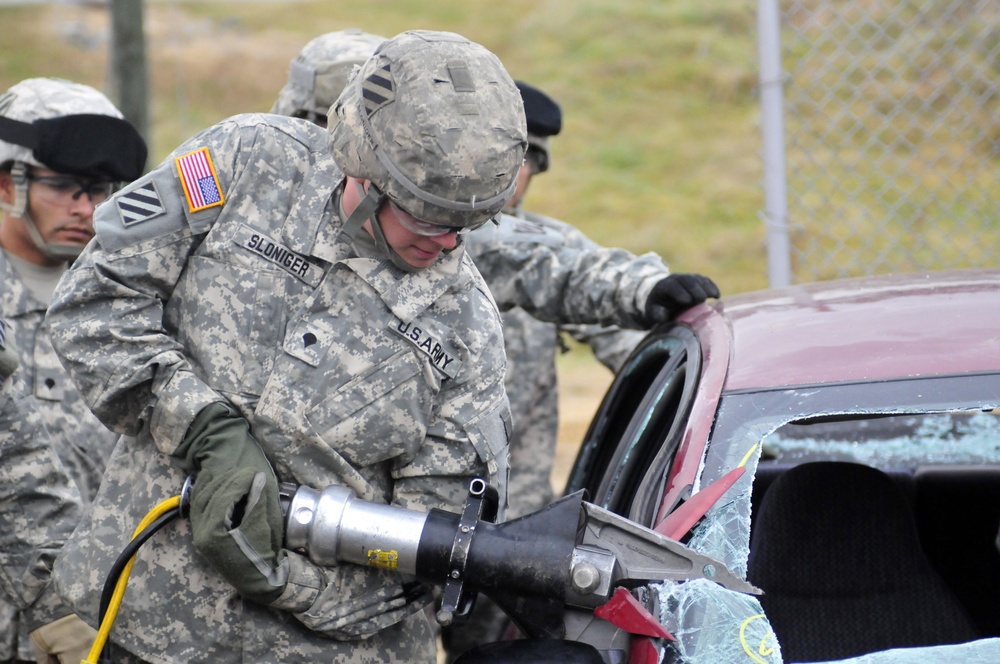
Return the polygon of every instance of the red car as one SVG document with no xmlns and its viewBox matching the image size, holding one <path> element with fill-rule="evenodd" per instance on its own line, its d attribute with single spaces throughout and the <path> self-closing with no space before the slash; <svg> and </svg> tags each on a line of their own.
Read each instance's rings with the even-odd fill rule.
<svg viewBox="0 0 1000 664">
<path fill-rule="evenodd" d="M 616 377 L 584 439 L 566 493 L 586 489 L 591 502 L 680 541 L 716 559 L 764 591 L 759 597 L 730 591 L 705 579 L 655 587 L 660 622 L 677 639 L 632 640 L 631 662 L 777 663 L 846 660 L 858 662 L 1000 662 L 1000 270 L 894 275 L 824 282 L 739 295 L 696 307 L 646 337 Z M 626 661 L 628 646 L 595 628 L 592 619 L 568 616 L 569 632 L 597 647 L 606 662 Z"/>
</svg>

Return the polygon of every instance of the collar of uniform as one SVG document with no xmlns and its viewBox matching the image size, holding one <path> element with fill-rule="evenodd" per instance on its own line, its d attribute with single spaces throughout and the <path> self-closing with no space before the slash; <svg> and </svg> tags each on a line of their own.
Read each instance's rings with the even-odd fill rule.
<svg viewBox="0 0 1000 664">
<path fill-rule="evenodd" d="M 332 201 L 333 192 L 343 184 L 344 176 L 330 156 L 324 155 L 318 158 L 299 188 L 300 192 L 288 213 L 282 233 L 283 240 L 288 248 L 300 254 L 314 256 L 329 262 L 334 262 L 343 256 L 344 250 L 335 240 L 336 232 L 331 232 L 330 225 L 339 229 L 341 222 Z"/>
<path fill-rule="evenodd" d="M 34 311 L 46 311 L 47 305 L 34 295 L 24 282 L 19 274 L 14 268 L 12 260 L 16 258 L 9 254 L 4 250 L 0 250 L 0 292 L 0 310 L 8 317 L 8 324 L 10 319 Z"/>
<path fill-rule="evenodd" d="M 567 244 L 567 238 L 550 218 L 519 211 L 517 214 L 501 213 L 496 224 L 491 223 L 467 235 L 470 251 L 474 258 L 486 252 L 504 248 L 511 244 L 530 245 L 562 246 Z"/>
<path fill-rule="evenodd" d="M 387 307 L 403 322 L 411 322 L 447 292 L 451 290 L 463 290 L 471 286 L 472 276 L 470 269 L 462 266 L 465 259 L 464 248 L 460 246 L 428 267 L 410 273 L 397 269 L 389 260 L 369 257 L 347 259 L 342 262 L 376 290 Z"/>
</svg>

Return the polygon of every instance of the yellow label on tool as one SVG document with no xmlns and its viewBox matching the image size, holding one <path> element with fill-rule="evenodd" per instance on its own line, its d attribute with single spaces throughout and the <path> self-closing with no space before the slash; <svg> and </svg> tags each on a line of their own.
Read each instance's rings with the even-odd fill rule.
<svg viewBox="0 0 1000 664">
<path fill-rule="evenodd" d="M 386 570 L 396 570 L 398 566 L 399 553 L 395 550 L 385 551 L 377 549 L 368 550 L 368 564 L 373 567 Z"/>
</svg>

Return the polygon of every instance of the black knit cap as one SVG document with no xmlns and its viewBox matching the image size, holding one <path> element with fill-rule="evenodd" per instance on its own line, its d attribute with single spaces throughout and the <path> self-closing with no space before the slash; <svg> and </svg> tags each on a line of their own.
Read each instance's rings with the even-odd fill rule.
<svg viewBox="0 0 1000 664">
<path fill-rule="evenodd" d="M 522 96 L 527 123 L 527 130 L 529 134 L 545 137 L 558 134 L 561 130 L 562 116 L 560 107 L 552 98 L 537 88 L 521 81 L 514 81 Z"/>
</svg>

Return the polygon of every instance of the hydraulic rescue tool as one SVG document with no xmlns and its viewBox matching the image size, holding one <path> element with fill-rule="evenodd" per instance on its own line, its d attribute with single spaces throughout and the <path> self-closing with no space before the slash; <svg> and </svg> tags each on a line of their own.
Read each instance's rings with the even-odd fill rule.
<svg viewBox="0 0 1000 664">
<path fill-rule="evenodd" d="M 631 589 L 666 580 L 710 579 L 731 590 L 759 595 L 759 590 L 726 568 L 723 563 L 586 501 L 583 491 L 571 494 L 534 513 L 501 524 L 493 523 L 497 514 L 497 493 L 483 479 L 473 480 L 461 515 L 434 509 L 426 513 L 358 499 L 348 487 L 330 486 L 321 491 L 287 484 L 281 488 L 286 520 L 285 545 L 324 567 L 344 562 L 397 571 L 443 587 L 437 620 L 445 625 L 463 621 L 470 614 L 477 592 L 492 598 L 528 637 L 562 638 L 565 634 L 563 615 L 566 605 L 592 610 L 606 603 L 619 588 Z"/>
<path fill-rule="evenodd" d="M 616 612 L 615 600 L 631 593 L 650 596 L 642 587 L 660 582 L 708 579 L 730 590 L 758 595 L 760 591 L 715 559 L 584 500 L 584 491 L 573 493 L 536 512 L 498 525 L 495 521 L 498 511 L 497 491 L 479 478 L 473 479 L 461 514 L 434 509 L 426 513 L 358 499 L 351 489 L 331 485 L 322 490 L 285 483 L 279 489 L 285 520 L 285 546 L 309 557 L 317 565 L 359 564 L 406 574 L 424 582 L 443 587 L 436 618 L 443 625 L 461 623 L 470 616 L 478 592 L 494 600 L 528 639 L 586 640 L 586 633 L 607 647 L 616 647 L 618 632 L 593 627 L 594 618 Z M 180 494 L 156 506 L 138 526 L 129 545 L 121 552 L 106 580 L 100 603 L 100 629 L 86 664 L 98 662 L 122 599 L 136 552 L 155 532 L 175 518 L 185 516 L 193 487 L 189 476 Z"/>
</svg>

